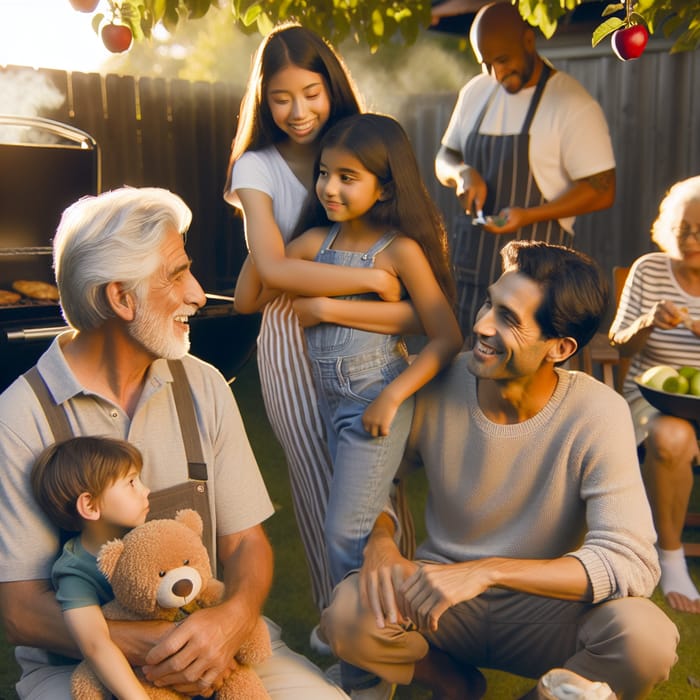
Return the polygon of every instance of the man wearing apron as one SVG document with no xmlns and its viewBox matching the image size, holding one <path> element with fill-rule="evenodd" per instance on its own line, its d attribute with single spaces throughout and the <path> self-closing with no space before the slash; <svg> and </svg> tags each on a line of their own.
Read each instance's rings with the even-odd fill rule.
<svg viewBox="0 0 700 700">
<path fill-rule="evenodd" d="M 452 228 L 450 243 L 458 294 L 458 318 L 468 345 L 475 314 L 485 299 L 487 287 L 500 275 L 500 249 L 511 239 L 527 239 L 572 246 L 574 216 L 612 206 L 615 194 L 615 161 L 606 120 L 599 105 L 573 77 L 552 68 L 536 51 L 534 30 L 523 21 L 515 6 L 507 2 L 487 4 L 476 15 L 469 35 L 472 47 L 485 72 L 463 86 L 436 158 L 436 175 L 442 184 L 454 188 L 467 217 L 460 216 Z"/>
</svg>

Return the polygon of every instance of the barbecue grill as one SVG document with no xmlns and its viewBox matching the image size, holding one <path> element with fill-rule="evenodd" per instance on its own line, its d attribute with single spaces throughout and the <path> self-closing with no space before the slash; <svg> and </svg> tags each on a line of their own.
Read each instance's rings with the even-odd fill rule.
<svg viewBox="0 0 700 700">
<path fill-rule="evenodd" d="M 0 289 L 12 290 L 12 283 L 19 279 L 54 283 L 51 241 L 63 209 L 83 196 L 101 192 L 101 151 L 95 139 L 85 132 L 70 125 L 43 118 L 0 115 L 0 129 L 4 134 L 0 147 Z M 67 329 L 57 302 L 31 298 L 25 295 L 17 302 L 0 306 L 0 391 L 7 387 L 17 376 L 34 364 L 55 336 Z M 260 321 L 259 315 L 243 316 L 234 311 L 231 297 L 224 293 L 209 292 L 207 305 L 191 320 L 191 341 L 192 353 L 217 366 L 230 382 L 253 352 Z"/>
</svg>

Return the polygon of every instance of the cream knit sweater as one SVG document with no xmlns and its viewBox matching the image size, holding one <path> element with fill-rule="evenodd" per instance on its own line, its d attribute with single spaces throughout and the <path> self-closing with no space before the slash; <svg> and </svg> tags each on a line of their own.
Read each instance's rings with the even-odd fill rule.
<svg viewBox="0 0 700 700">
<path fill-rule="evenodd" d="M 554 558 L 568 554 L 581 560 L 592 584 L 594 602 L 625 596 L 650 596 L 660 576 L 655 544 L 656 537 L 637 459 L 633 429 L 626 401 L 613 390 L 585 374 L 557 369 L 559 381 L 551 400 L 536 416 L 520 424 L 500 425 L 487 420 L 478 405 L 475 380 L 466 367 L 466 354 L 461 354 L 450 368 L 419 392 L 407 457 L 408 465 L 424 465 L 430 488 L 425 512 L 427 537 L 416 557 L 448 563 L 492 556 L 523 558 Z"/>
</svg>

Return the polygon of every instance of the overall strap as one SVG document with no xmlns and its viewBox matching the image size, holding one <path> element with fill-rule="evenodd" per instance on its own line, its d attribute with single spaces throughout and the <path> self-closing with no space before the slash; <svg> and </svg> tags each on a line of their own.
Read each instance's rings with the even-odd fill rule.
<svg viewBox="0 0 700 700">
<path fill-rule="evenodd" d="M 67 440 L 73 437 L 73 432 L 68 421 L 65 411 L 55 402 L 49 392 L 46 384 L 40 374 L 36 366 L 34 366 L 24 373 L 24 377 L 34 392 L 44 412 L 55 439 L 58 442 Z"/>
<path fill-rule="evenodd" d="M 174 379 L 172 387 L 175 402 L 188 464 L 188 476 L 190 480 L 207 481 L 208 473 L 201 446 L 200 437 L 194 409 L 194 403 L 190 387 L 183 364 L 180 360 L 167 360 L 168 364 Z"/>
<path fill-rule="evenodd" d="M 317 254 L 317 256 L 321 254 L 332 246 L 340 230 L 340 224 L 336 222 L 332 224 Z"/>
<path fill-rule="evenodd" d="M 362 255 L 362 259 L 365 260 L 369 259 L 374 260 L 376 256 L 390 245 L 396 237 L 398 233 L 391 231 L 384 233 L 380 239 L 366 252 Z"/>
</svg>

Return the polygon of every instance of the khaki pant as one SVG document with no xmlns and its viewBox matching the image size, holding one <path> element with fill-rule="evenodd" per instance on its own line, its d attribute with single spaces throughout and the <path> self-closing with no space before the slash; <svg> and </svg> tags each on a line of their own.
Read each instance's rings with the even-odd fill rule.
<svg viewBox="0 0 700 700">
<path fill-rule="evenodd" d="M 266 619 L 272 642 L 272 656 L 255 668 L 272 700 L 349 700 L 347 695 L 337 686 L 327 679 L 321 670 L 304 657 L 290 650 L 280 638 L 280 628 L 273 622 Z M 24 700 L 71 700 L 70 677 L 75 666 L 53 666 L 31 659 L 31 650 L 26 648 L 18 648 L 18 660 L 24 672 L 17 686 L 18 697 Z"/>
<path fill-rule="evenodd" d="M 531 678 L 538 678 L 552 668 L 565 667 L 589 679 L 607 682 L 618 695 L 626 699 L 645 697 L 657 683 L 667 679 L 671 668 L 677 660 L 676 649 L 679 638 L 677 628 L 655 604 L 645 598 L 623 598 L 595 605 L 572 602 L 496 589 L 491 589 L 473 600 L 454 606 L 441 617 L 437 633 L 423 633 L 393 625 L 378 629 L 371 613 L 360 605 L 357 574 L 352 574 L 337 586 L 330 606 L 323 614 L 321 624 L 323 632 L 340 658 L 393 683 L 410 684 L 414 673 L 414 664 L 426 655 L 431 645 L 449 653 L 455 660 L 474 667 L 496 669 Z"/>
</svg>

